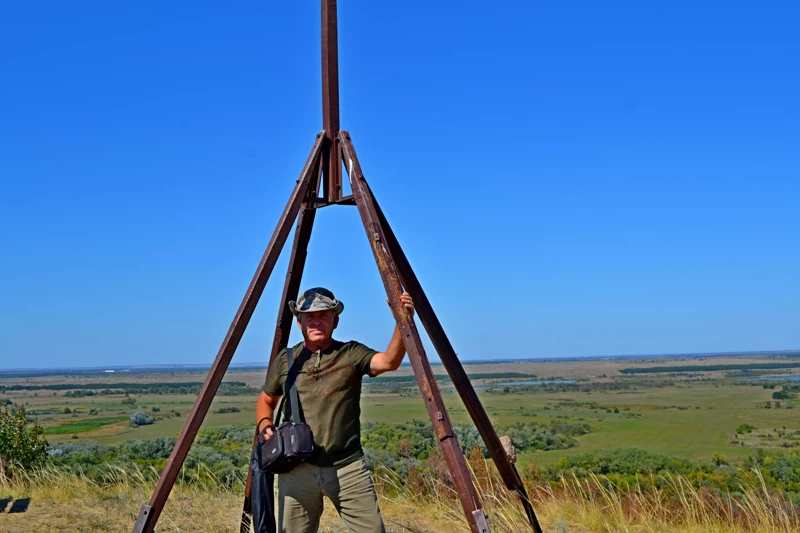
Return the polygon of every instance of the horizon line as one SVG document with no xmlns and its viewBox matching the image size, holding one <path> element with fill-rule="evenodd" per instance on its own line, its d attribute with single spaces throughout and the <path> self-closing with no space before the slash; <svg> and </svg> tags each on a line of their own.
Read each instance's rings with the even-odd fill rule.
<svg viewBox="0 0 800 533">
<path fill-rule="evenodd" d="M 490 364 L 520 362 L 551 362 L 555 360 L 567 361 L 608 359 L 664 358 L 693 357 L 691 358 L 760 355 L 800 355 L 800 349 L 787 349 L 785 350 L 752 350 L 746 351 L 712 352 L 665 353 L 657 354 L 629 354 L 577 356 L 526 357 L 497 359 L 459 359 L 463 364 Z M 184 363 L 165 364 L 78 366 L 33 368 L 29 367 L 7 368 L 0 368 L 0 374 L 11 372 L 48 372 L 73 370 L 93 370 L 122 371 L 134 369 L 140 370 L 149 369 L 180 368 L 192 368 L 203 369 L 210 368 L 213 363 L 202 364 Z M 269 364 L 263 361 L 230 364 L 227 368 L 266 368 Z M 404 360 L 400 366 L 409 366 L 411 362 Z M 435 365 L 442 364 L 440 360 L 430 362 Z"/>
</svg>

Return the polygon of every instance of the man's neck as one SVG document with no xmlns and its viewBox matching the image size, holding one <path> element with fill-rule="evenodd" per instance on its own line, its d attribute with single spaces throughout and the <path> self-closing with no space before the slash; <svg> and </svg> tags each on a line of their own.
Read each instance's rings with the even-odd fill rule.
<svg viewBox="0 0 800 533">
<path fill-rule="evenodd" d="M 313 352 L 321 351 L 325 351 L 331 346 L 333 341 L 332 337 L 329 338 L 319 346 L 314 344 L 307 340 L 304 340 L 304 347 L 310 351 Z"/>
</svg>

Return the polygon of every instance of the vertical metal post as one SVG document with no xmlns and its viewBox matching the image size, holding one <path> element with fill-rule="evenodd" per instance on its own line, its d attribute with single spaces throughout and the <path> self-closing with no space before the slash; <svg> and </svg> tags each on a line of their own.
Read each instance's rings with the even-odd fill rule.
<svg viewBox="0 0 800 533">
<path fill-rule="evenodd" d="M 287 272 L 278 312 L 278 318 L 269 359 L 270 366 L 278 353 L 288 345 L 293 320 L 293 316 L 287 304 L 298 295 L 307 255 L 307 250 L 311 235 L 316 212 L 311 203 L 307 202 L 303 206 L 299 214 Z M 240 533 L 249 533 L 250 517 L 252 513 L 251 496 L 251 489 L 252 473 L 249 467 L 246 482 Z M 320 159 L 314 172 L 316 185 L 310 189 L 315 191 L 319 184 Z"/>
<path fill-rule="evenodd" d="M 321 132 L 317 137 L 315 143 L 257 269 L 205 381 L 162 473 L 149 503 L 143 505 L 134 525 L 133 533 L 152 533 L 163 508 L 172 489 L 191 445 L 200 427 L 259 300 L 286 240 L 313 178 L 313 169 L 317 167 L 324 137 Z"/>
<path fill-rule="evenodd" d="M 329 203 L 334 203 L 341 199 L 342 193 L 342 181 L 341 164 L 338 134 L 340 128 L 339 107 L 338 50 L 337 5 L 336 0 L 321 0 L 321 30 L 322 52 L 322 96 L 323 128 L 329 141 L 326 145 L 324 155 L 323 177 L 324 189 L 323 195 Z"/>
<path fill-rule="evenodd" d="M 412 316 L 399 300 L 402 290 L 400 280 L 391 251 L 387 247 L 387 239 L 375 209 L 374 200 L 364 178 L 348 132 L 340 131 L 340 141 L 356 203 L 370 243 L 376 262 L 407 352 L 451 477 L 455 485 L 468 523 L 473 533 L 489 533 L 479 498 L 457 440 L 417 329 Z"/>
</svg>

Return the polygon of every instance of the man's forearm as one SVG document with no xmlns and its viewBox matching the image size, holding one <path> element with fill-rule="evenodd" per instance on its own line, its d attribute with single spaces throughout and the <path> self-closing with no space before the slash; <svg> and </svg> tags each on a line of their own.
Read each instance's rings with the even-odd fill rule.
<svg viewBox="0 0 800 533">
<path fill-rule="evenodd" d="M 388 347 L 385 352 L 380 352 L 375 354 L 370 364 L 370 375 L 374 377 L 388 371 L 396 370 L 399 367 L 406 352 L 399 325 L 397 324 Z M 408 312 L 413 316 L 413 303 L 410 296 L 406 293 L 403 293 L 400 298 L 401 302 Z"/>
<path fill-rule="evenodd" d="M 272 420 L 274 409 L 272 405 L 270 405 L 269 398 L 263 391 L 257 402 L 256 409 L 256 422 L 259 432 L 267 424 L 272 424 Z"/>
<path fill-rule="evenodd" d="M 402 339 L 399 326 L 396 325 L 392 338 L 386 351 L 385 360 L 388 366 L 393 370 L 398 369 L 406 352 Z"/>
</svg>

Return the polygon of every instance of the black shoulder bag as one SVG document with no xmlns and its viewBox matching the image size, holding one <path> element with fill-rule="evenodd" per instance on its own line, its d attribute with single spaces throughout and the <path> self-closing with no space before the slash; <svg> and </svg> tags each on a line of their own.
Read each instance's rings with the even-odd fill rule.
<svg viewBox="0 0 800 533">
<path fill-rule="evenodd" d="M 313 435 L 310 427 L 304 421 L 300 413 L 298 394 L 296 388 L 296 373 L 292 374 L 294 360 L 292 347 L 287 347 L 287 366 L 289 370 L 286 381 L 290 381 L 287 400 L 291 409 L 292 420 L 285 421 L 278 426 L 270 425 L 265 427 L 262 434 L 270 427 L 273 432 L 272 436 L 262 442 L 263 438 L 259 438 L 255 453 L 260 470 L 279 474 L 287 472 L 299 464 L 311 458 L 315 450 Z M 278 410 L 280 416 L 280 406 Z"/>
</svg>

